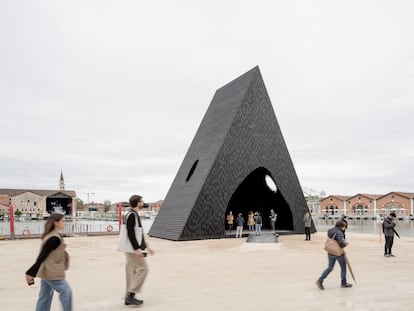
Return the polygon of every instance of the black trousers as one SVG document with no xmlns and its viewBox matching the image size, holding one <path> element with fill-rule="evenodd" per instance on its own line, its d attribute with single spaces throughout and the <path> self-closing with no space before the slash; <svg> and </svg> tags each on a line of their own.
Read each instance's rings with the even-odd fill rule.
<svg viewBox="0 0 414 311">
<path fill-rule="evenodd" d="M 392 254 L 392 251 L 391 251 L 393 244 L 394 236 L 385 236 L 385 240 L 384 255 L 388 254 Z"/>
<path fill-rule="evenodd" d="M 305 230 L 306 240 L 310 240 L 311 238 L 310 227 L 305 227 Z"/>
</svg>

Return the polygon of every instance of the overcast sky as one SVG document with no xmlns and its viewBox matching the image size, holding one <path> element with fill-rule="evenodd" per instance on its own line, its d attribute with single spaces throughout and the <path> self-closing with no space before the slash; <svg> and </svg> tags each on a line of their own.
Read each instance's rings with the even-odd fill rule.
<svg viewBox="0 0 414 311">
<path fill-rule="evenodd" d="M 216 90 L 253 67 L 259 66 L 298 176 L 302 186 L 332 194 L 352 195 L 358 193 L 384 194 L 391 191 L 414 192 L 413 144 L 414 82 L 414 1 L 308 1 L 141 1 L 107 0 L 85 1 L 25 1 L 3 0 L 0 4 L 0 188 L 57 189 L 62 169 L 67 190 L 75 190 L 81 199 L 97 202 L 127 200 L 131 194 L 140 193 L 147 202 L 164 199 Z"/>
</svg>

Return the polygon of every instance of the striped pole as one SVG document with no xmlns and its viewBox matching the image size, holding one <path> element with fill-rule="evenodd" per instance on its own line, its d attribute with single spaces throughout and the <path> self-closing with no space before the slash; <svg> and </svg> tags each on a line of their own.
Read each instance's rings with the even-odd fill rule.
<svg viewBox="0 0 414 311">
<path fill-rule="evenodd" d="M 15 238 L 14 218 L 14 208 L 13 204 L 10 203 L 9 208 L 9 212 L 10 230 L 10 238 L 13 239 Z"/>
<path fill-rule="evenodd" d="M 118 205 L 118 210 L 119 226 L 119 230 L 120 230 L 122 223 L 122 202 L 119 202 Z"/>
</svg>

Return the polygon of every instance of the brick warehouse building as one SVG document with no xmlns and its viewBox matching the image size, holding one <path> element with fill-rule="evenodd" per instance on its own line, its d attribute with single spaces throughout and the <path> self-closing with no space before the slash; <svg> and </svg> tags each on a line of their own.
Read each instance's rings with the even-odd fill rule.
<svg viewBox="0 0 414 311">
<path fill-rule="evenodd" d="M 374 194 L 362 194 L 360 193 L 352 196 L 336 195 L 330 195 L 319 200 L 319 212 L 316 214 L 323 215 L 334 216 L 347 215 L 351 217 L 362 218 L 375 218 L 378 216 L 385 216 L 392 212 L 396 214 L 398 218 L 406 218 L 414 214 L 414 193 L 400 192 L 391 192 L 384 195 Z"/>
</svg>

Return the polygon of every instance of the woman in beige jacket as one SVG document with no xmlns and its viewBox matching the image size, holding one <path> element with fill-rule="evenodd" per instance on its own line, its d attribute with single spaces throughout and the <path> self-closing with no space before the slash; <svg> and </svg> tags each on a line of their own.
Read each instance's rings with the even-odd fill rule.
<svg viewBox="0 0 414 311">
<path fill-rule="evenodd" d="M 247 227 L 248 225 L 249 231 L 254 231 L 255 222 L 254 218 L 254 214 L 253 211 L 250 211 L 248 214 Z"/>
<path fill-rule="evenodd" d="M 45 224 L 44 232 L 42 236 L 41 251 L 36 261 L 26 272 L 26 280 L 29 285 L 34 284 L 34 279 L 37 275 L 41 280 L 40 289 L 35 311 L 50 311 L 54 291 L 58 292 L 62 306 L 64 311 L 72 311 L 72 291 L 68 283 L 65 279 L 65 272 L 69 265 L 69 255 L 65 250 L 66 246 L 59 232 L 64 229 L 65 223 L 65 219 L 63 214 L 53 213 L 47 220 Z"/>
</svg>

